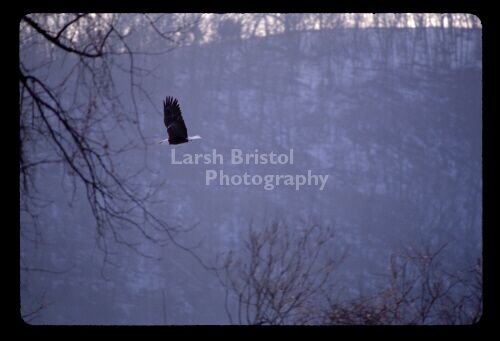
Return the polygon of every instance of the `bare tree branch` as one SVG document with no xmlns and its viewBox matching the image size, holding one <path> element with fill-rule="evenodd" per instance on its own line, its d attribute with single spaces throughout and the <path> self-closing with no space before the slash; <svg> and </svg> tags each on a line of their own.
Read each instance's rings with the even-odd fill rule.
<svg viewBox="0 0 500 341">
<path fill-rule="evenodd" d="M 226 256 L 217 272 L 218 278 L 226 289 L 226 301 L 225 308 L 231 323 L 236 322 L 240 324 L 283 324 L 310 323 L 311 317 L 308 313 L 310 307 L 315 306 L 321 300 L 320 296 L 325 289 L 328 281 L 342 258 L 329 253 L 329 245 L 334 235 L 327 229 L 312 225 L 292 232 L 289 227 L 278 223 L 273 223 L 258 231 L 251 228 L 244 242 L 244 247 L 240 253 L 230 252 Z M 229 300 L 231 296 L 236 298 L 235 308 L 230 309 Z"/>
</svg>

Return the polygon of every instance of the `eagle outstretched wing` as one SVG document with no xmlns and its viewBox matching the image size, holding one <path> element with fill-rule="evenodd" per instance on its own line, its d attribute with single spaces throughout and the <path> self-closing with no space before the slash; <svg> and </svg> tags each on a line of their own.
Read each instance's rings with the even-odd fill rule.
<svg viewBox="0 0 500 341">
<path fill-rule="evenodd" d="M 164 123 L 167 129 L 168 135 L 168 140 L 170 144 L 178 144 L 188 142 L 188 135 L 186 126 L 184 121 L 182 117 L 182 113 L 178 102 L 175 98 L 168 96 L 164 102 Z"/>
</svg>

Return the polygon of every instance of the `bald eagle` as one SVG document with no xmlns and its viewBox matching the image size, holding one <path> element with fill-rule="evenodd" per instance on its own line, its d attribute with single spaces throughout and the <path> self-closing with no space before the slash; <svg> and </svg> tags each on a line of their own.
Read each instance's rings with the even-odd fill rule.
<svg viewBox="0 0 500 341">
<path fill-rule="evenodd" d="M 164 109 L 164 123 L 168 134 L 168 138 L 157 143 L 169 142 L 169 144 L 180 144 L 188 142 L 191 140 L 202 139 L 199 135 L 188 137 L 187 130 L 186 126 L 184 122 L 179 104 L 178 100 L 168 95 L 163 103 Z"/>
</svg>

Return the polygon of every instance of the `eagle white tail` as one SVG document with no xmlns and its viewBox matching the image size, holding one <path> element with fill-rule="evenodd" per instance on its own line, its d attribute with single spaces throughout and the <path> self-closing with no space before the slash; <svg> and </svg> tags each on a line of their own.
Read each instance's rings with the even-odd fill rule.
<svg viewBox="0 0 500 341">
<path fill-rule="evenodd" d="M 158 144 L 162 144 L 168 142 L 168 138 L 157 142 Z"/>
</svg>

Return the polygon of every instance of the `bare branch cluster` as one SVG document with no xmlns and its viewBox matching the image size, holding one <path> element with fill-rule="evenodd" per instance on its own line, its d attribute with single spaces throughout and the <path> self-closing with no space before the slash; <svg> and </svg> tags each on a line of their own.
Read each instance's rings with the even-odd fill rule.
<svg viewBox="0 0 500 341">
<path fill-rule="evenodd" d="M 313 225 L 300 229 L 294 230 L 283 224 L 273 223 L 258 231 L 250 228 L 242 249 L 239 253 L 230 252 L 225 258 L 222 266 L 218 273 L 219 278 L 226 289 L 226 311 L 232 323 L 245 324 L 304 324 L 310 322 L 310 309 L 314 307 L 320 296 L 324 294 L 326 285 L 336 266 L 340 261 L 340 257 L 335 257 L 329 252 L 333 234 L 328 229 Z M 236 301 L 236 307 L 230 305 L 229 299 Z"/>
<path fill-rule="evenodd" d="M 476 323 L 480 319 L 482 312 L 482 275 L 480 259 L 469 271 L 456 270 L 451 272 L 443 263 L 446 244 L 436 247 L 409 248 L 396 252 L 391 256 L 386 286 L 367 295 L 340 298 L 334 287 L 334 273 L 345 256 L 332 256 L 332 234 L 326 229 L 313 225 L 304 229 L 294 230 L 282 224 L 273 223 L 258 231 L 250 228 L 241 250 L 229 252 L 223 259 L 217 274 L 226 291 L 225 302 L 226 313 L 231 323 L 242 324 L 300 325 L 305 324 L 368 325 L 464 324 Z"/>
<path fill-rule="evenodd" d="M 355 324 L 407 325 L 434 324 L 470 324 L 479 321 L 482 313 L 482 273 L 480 259 L 476 265 L 467 271 L 447 271 L 441 262 L 440 256 L 446 244 L 436 249 L 424 248 L 417 250 L 407 249 L 393 254 L 390 261 L 390 268 L 389 283 L 387 287 L 370 296 L 364 296 L 342 302 L 330 300 L 330 305 L 325 315 L 325 323 L 347 325 Z"/>
</svg>

